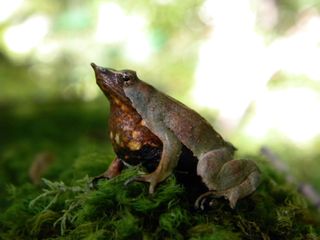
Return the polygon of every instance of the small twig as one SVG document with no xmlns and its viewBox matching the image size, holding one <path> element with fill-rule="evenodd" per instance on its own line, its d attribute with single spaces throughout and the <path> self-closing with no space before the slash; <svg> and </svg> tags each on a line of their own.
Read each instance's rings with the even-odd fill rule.
<svg viewBox="0 0 320 240">
<path fill-rule="evenodd" d="M 314 188 L 314 187 L 307 183 L 300 182 L 297 180 L 290 174 L 288 166 L 270 149 L 266 147 L 262 147 L 260 150 L 261 154 L 265 156 L 266 158 L 277 170 L 285 175 L 287 181 L 297 186 L 298 191 L 306 197 L 317 209 L 320 213 L 320 195 Z"/>
</svg>

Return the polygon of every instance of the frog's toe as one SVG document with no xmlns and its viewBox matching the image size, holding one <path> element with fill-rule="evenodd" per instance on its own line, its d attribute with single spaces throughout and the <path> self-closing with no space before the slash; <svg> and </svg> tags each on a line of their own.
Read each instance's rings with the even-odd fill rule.
<svg viewBox="0 0 320 240">
<path fill-rule="evenodd" d="M 202 199 L 198 201 L 196 208 L 197 209 L 199 209 L 203 211 L 206 209 L 207 209 L 207 208 L 209 204 L 209 197 L 203 197 Z"/>
<path fill-rule="evenodd" d="M 210 197 L 212 197 L 213 193 L 214 192 L 210 191 L 200 195 L 196 200 L 194 205 L 195 209 L 205 210 L 203 209 L 205 209 L 207 204 Z"/>
<path fill-rule="evenodd" d="M 144 180 L 143 181 L 143 176 L 136 176 L 132 177 L 125 181 L 124 185 L 127 186 L 132 183 L 138 181 L 139 182 L 143 182 Z"/>
<path fill-rule="evenodd" d="M 108 179 L 111 179 L 103 174 L 102 174 L 100 175 L 99 175 L 93 178 L 89 184 L 89 187 L 92 189 L 96 189 L 99 181 L 102 179 L 110 180 Z"/>
<path fill-rule="evenodd" d="M 199 196 L 196 200 L 194 205 L 196 209 L 205 210 L 207 207 L 212 205 L 212 198 L 219 198 L 223 196 L 222 194 L 215 191 L 209 191 Z"/>
<path fill-rule="evenodd" d="M 148 174 L 146 175 L 135 176 L 127 180 L 124 184 L 126 186 L 132 183 L 133 182 L 137 182 L 135 181 L 141 182 L 145 182 L 150 183 L 149 188 L 149 193 L 152 194 L 154 193 L 156 185 L 157 185 L 158 181 L 157 182 L 154 174 Z"/>
</svg>

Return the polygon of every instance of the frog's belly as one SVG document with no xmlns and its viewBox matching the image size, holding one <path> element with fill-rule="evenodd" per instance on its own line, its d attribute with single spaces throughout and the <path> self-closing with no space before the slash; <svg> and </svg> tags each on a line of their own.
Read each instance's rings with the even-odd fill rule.
<svg viewBox="0 0 320 240">
<path fill-rule="evenodd" d="M 158 165 L 160 161 L 162 152 L 162 147 L 153 147 L 148 145 L 144 145 L 140 150 L 134 151 L 126 148 L 120 149 L 116 152 L 117 156 L 123 160 L 126 164 L 131 165 L 136 165 L 141 163 L 144 168 L 149 172 L 154 171 Z M 184 146 L 183 146 L 179 161 L 177 166 L 175 170 L 179 173 L 184 174 L 189 174 L 196 175 L 197 163 L 198 162 L 197 158 L 193 155 L 191 151 Z"/>
<path fill-rule="evenodd" d="M 138 150 L 132 151 L 131 149 L 125 148 L 121 148 L 116 151 L 117 156 L 125 162 L 126 164 L 131 165 L 135 165 L 142 164 L 143 168 L 144 166 L 148 172 L 151 172 L 156 169 L 156 168 L 159 163 L 161 156 L 162 151 L 162 147 L 155 147 L 148 145 L 144 145 Z"/>
</svg>

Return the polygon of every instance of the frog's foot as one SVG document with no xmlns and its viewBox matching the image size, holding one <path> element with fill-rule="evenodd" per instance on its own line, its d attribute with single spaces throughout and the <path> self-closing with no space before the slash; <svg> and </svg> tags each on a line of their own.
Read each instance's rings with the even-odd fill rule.
<svg viewBox="0 0 320 240">
<path fill-rule="evenodd" d="M 153 173 L 133 177 L 127 180 L 125 183 L 126 186 L 131 183 L 136 181 L 141 182 L 146 182 L 150 184 L 149 187 L 149 193 L 152 194 L 154 193 L 155 189 L 155 188 L 158 184 L 158 183 L 162 181 L 163 179 L 160 178 L 158 174 L 155 173 L 157 172 L 153 172 Z"/>
<path fill-rule="evenodd" d="M 194 205 L 196 209 L 200 209 L 203 210 L 207 207 L 204 207 L 208 205 L 211 206 L 212 204 L 212 198 L 219 198 L 223 196 L 224 195 L 215 191 L 208 191 L 208 192 L 201 194 L 196 200 Z"/>
<path fill-rule="evenodd" d="M 229 204 L 232 209 L 234 209 L 238 200 L 243 198 L 249 195 L 256 190 L 257 187 L 260 181 L 259 182 L 260 176 L 260 172 L 257 168 L 255 171 L 253 171 L 241 182 L 238 185 L 232 186 L 227 189 L 219 191 L 210 191 L 201 195 L 196 201 L 195 203 L 195 207 L 203 210 L 204 209 L 206 204 L 210 198 L 216 198 L 223 197 L 228 200 L 229 200 Z M 211 200 L 208 205 L 211 205 Z"/>
<path fill-rule="evenodd" d="M 195 203 L 195 208 L 198 209 L 204 210 L 206 207 L 207 206 L 212 206 L 213 202 L 213 199 L 223 197 L 227 200 L 229 200 L 229 204 L 232 209 L 234 209 L 238 200 L 240 199 L 240 197 L 237 187 L 224 191 L 219 191 L 221 192 L 215 191 L 209 191 L 203 194 L 198 197 Z"/>
<path fill-rule="evenodd" d="M 211 194 L 204 195 L 204 197 L 210 196 L 216 197 L 223 196 L 229 201 L 231 209 L 235 207 L 238 200 L 243 198 L 249 195 L 256 190 L 260 182 L 260 172 L 256 164 L 250 160 L 242 159 L 240 160 L 233 160 L 225 162 L 220 168 L 219 172 L 209 171 L 198 171 L 198 173 L 202 178 L 203 182 L 204 182 L 211 192 Z M 206 166 L 216 162 L 215 159 L 209 158 L 204 158 L 199 161 L 203 161 L 202 165 Z M 204 201 L 203 197 L 199 199 L 198 204 L 199 206 Z"/>
<path fill-rule="evenodd" d="M 123 163 L 121 159 L 117 158 L 115 158 L 110 165 L 107 170 L 103 173 L 93 178 L 90 184 L 90 188 L 96 188 L 97 186 L 98 181 L 102 179 L 106 179 L 108 180 L 117 176 L 121 173 L 123 167 Z"/>
<path fill-rule="evenodd" d="M 180 142 L 176 141 L 177 140 L 173 135 L 172 137 L 171 132 L 170 132 L 166 134 L 167 139 L 165 140 L 171 139 L 172 143 L 171 145 L 169 144 L 165 144 L 163 149 L 162 156 L 160 162 L 157 167 L 156 170 L 151 173 L 143 175 L 136 176 L 126 181 L 125 184 L 126 185 L 135 181 L 144 182 L 150 183 L 149 184 L 149 194 L 153 194 L 157 185 L 164 180 L 172 173 L 178 162 L 180 154 L 181 146 L 182 146 Z"/>
<path fill-rule="evenodd" d="M 108 180 L 111 178 L 106 174 L 107 172 L 107 171 L 97 176 L 93 177 L 93 178 L 89 184 L 90 184 L 90 188 L 92 189 L 96 189 L 97 187 L 97 183 L 98 185 L 99 180 L 104 179 Z"/>
</svg>

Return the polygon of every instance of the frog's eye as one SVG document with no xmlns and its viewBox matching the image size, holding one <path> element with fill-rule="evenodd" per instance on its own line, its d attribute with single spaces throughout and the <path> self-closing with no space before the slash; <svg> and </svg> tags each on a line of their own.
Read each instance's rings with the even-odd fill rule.
<svg viewBox="0 0 320 240">
<path fill-rule="evenodd" d="M 131 76 L 127 73 L 123 73 L 125 74 L 122 74 L 122 80 L 125 82 L 127 82 L 131 80 Z"/>
<path fill-rule="evenodd" d="M 134 71 L 128 70 L 126 70 L 121 73 L 121 78 L 123 82 L 124 86 L 128 86 L 134 83 L 135 78 L 136 80 L 136 75 Z"/>
</svg>

